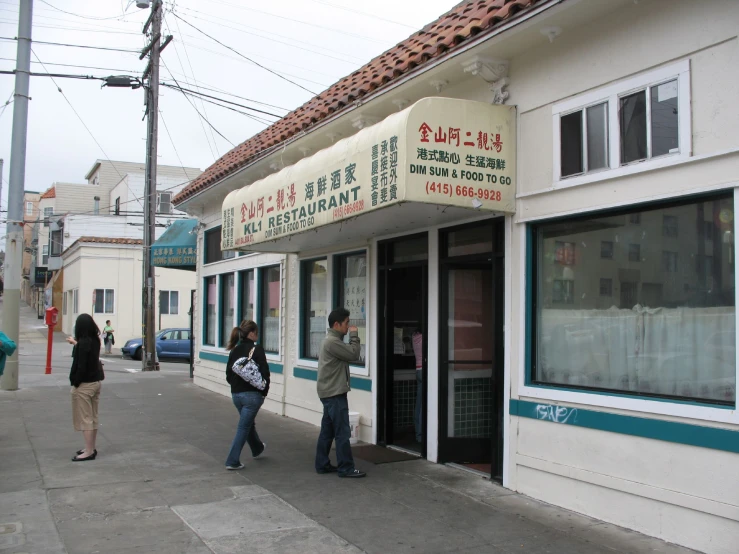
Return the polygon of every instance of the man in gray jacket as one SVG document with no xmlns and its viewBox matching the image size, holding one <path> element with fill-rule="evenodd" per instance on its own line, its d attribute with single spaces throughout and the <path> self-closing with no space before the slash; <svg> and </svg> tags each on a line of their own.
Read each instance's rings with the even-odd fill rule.
<svg viewBox="0 0 739 554">
<path fill-rule="evenodd" d="M 343 308 L 337 308 L 330 313 L 328 318 L 329 328 L 320 350 L 318 365 L 317 387 L 318 395 L 323 405 L 323 416 L 316 450 L 315 469 L 320 474 L 338 472 L 338 477 L 353 478 L 365 477 L 366 473 L 355 468 L 350 445 L 350 430 L 347 394 L 350 389 L 350 379 L 349 362 L 358 360 L 360 355 L 360 341 L 357 327 L 349 326 L 350 312 Z M 329 454 L 333 440 L 336 440 L 337 467 L 330 463 Z M 343 340 L 348 331 L 350 335 L 350 343 L 346 344 Z"/>
</svg>

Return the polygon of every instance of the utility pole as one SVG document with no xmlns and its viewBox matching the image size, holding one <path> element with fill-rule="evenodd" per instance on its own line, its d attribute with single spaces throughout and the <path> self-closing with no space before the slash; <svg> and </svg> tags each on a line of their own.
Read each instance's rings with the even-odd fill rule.
<svg viewBox="0 0 739 554">
<path fill-rule="evenodd" d="M 2 208 L 2 183 L 3 177 L 4 161 L 1 157 L 0 160 L 0 212 Z"/>
<path fill-rule="evenodd" d="M 18 385 L 19 322 L 20 287 L 23 250 L 23 198 L 25 182 L 26 149 L 29 91 L 32 24 L 32 0 L 20 0 L 16 68 L 11 150 L 5 267 L 3 324 L 3 330 L 18 346 L 15 354 L 7 359 L 4 375 L 0 379 L 0 389 L 5 390 L 16 390 Z"/>
<path fill-rule="evenodd" d="M 143 351 L 142 356 L 142 371 L 154 371 L 160 369 L 156 359 L 155 336 L 155 275 L 151 257 L 151 248 L 155 240 L 157 169 L 158 122 L 160 43 L 162 16 L 162 0 L 153 0 L 151 14 L 143 29 L 145 36 L 151 23 L 151 41 L 142 53 L 141 59 L 149 53 L 149 64 L 144 75 L 146 98 L 147 126 L 147 144 L 145 184 L 143 272 L 142 295 Z"/>
</svg>

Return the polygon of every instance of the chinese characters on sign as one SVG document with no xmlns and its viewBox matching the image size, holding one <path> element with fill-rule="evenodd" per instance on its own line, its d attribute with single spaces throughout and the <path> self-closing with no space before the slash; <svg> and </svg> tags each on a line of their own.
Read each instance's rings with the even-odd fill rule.
<svg viewBox="0 0 739 554">
<path fill-rule="evenodd" d="M 235 208 L 231 207 L 223 210 L 221 246 L 222 251 L 228 248 L 233 248 L 234 244 L 234 218 Z"/>
<path fill-rule="evenodd" d="M 159 267 L 188 266 L 196 266 L 196 250 L 192 247 L 170 247 L 152 246 L 152 264 Z"/>
</svg>

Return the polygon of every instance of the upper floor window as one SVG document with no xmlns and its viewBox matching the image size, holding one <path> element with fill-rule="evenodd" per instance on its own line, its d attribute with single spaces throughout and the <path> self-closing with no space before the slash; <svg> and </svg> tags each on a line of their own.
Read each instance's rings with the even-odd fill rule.
<svg viewBox="0 0 739 554">
<path fill-rule="evenodd" d="M 26 215 L 30 216 L 33 215 L 33 202 L 26 202 L 26 207 L 25 211 Z"/>
<path fill-rule="evenodd" d="M 204 264 L 212 263 L 223 260 L 230 259 L 235 257 L 235 251 L 221 251 L 221 227 L 219 226 L 205 231 L 204 239 L 205 243 L 204 254 Z"/>
<path fill-rule="evenodd" d="M 161 192 L 157 194 L 157 213 L 168 214 L 172 214 L 172 205 L 171 201 L 172 197 L 172 192 Z"/>
<path fill-rule="evenodd" d="M 691 125 L 690 112 L 689 62 L 683 61 L 584 94 L 553 106 L 555 133 L 555 180 L 568 180 L 568 184 L 595 180 L 590 174 L 673 155 L 690 156 Z"/>
<path fill-rule="evenodd" d="M 45 207 L 44 210 L 44 219 L 43 226 L 48 228 L 49 224 L 49 219 L 53 214 L 53 207 Z"/>
<path fill-rule="evenodd" d="M 49 246 L 47 245 L 43 245 L 42 248 L 42 266 L 46 266 L 48 264 L 49 252 Z"/>
</svg>

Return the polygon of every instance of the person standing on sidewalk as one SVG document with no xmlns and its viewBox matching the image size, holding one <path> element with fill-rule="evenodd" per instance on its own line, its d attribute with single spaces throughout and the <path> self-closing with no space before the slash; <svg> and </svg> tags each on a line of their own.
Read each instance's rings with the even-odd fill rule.
<svg viewBox="0 0 739 554">
<path fill-rule="evenodd" d="M 96 436 L 99 423 L 98 418 L 99 401 L 103 376 L 100 363 L 100 331 L 91 316 L 83 313 L 79 315 L 76 321 L 74 331 L 74 337 L 68 337 L 67 341 L 74 346 L 72 355 L 73 360 L 69 378 L 72 386 L 71 392 L 73 412 L 73 421 L 75 430 L 83 432 L 85 447 L 77 452 L 72 461 L 77 462 L 94 460 L 97 454 L 96 445 Z"/>
<path fill-rule="evenodd" d="M 105 354 L 111 355 L 112 351 L 112 346 L 114 343 L 114 330 L 111 326 L 111 321 L 106 319 L 106 324 L 103 329 L 103 333 L 105 348 Z"/>
<path fill-rule="evenodd" d="M 315 469 L 320 474 L 338 472 L 338 477 L 351 478 L 365 477 L 366 473 L 356 469 L 354 463 L 350 445 L 350 433 L 349 414 L 347 394 L 350 389 L 350 379 L 349 362 L 358 360 L 360 355 L 360 341 L 357 327 L 349 325 L 350 312 L 344 308 L 336 308 L 328 316 L 329 329 L 320 349 L 318 364 L 317 389 L 318 395 L 323 405 L 323 416 L 316 450 Z M 337 467 L 330 464 L 329 453 L 334 439 L 336 443 Z M 348 332 L 350 336 L 349 344 L 344 343 L 343 338 Z"/>
<path fill-rule="evenodd" d="M 226 470 L 239 470 L 245 467 L 240 461 L 240 456 L 245 444 L 249 444 L 254 459 L 262 455 L 266 447 L 259 437 L 255 425 L 255 419 L 269 391 L 270 373 L 264 349 L 255 343 L 258 339 L 258 326 L 254 321 L 244 320 L 240 325 L 232 330 L 227 347 L 230 352 L 226 370 L 226 378 L 231 387 L 232 400 L 240 416 L 236 433 L 226 461 Z M 249 358 L 257 363 L 260 372 L 266 383 L 264 390 L 260 390 L 248 383 L 232 370 L 234 363 L 241 358 Z"/>
</svg>

